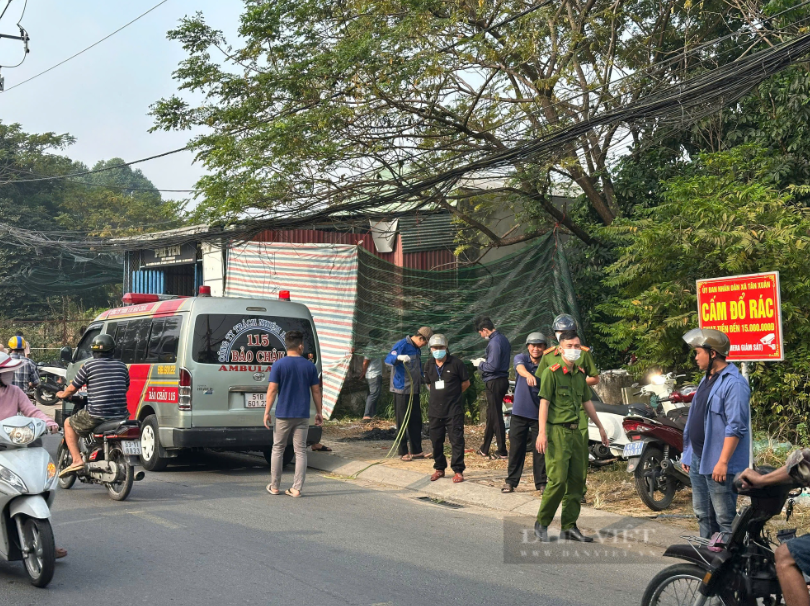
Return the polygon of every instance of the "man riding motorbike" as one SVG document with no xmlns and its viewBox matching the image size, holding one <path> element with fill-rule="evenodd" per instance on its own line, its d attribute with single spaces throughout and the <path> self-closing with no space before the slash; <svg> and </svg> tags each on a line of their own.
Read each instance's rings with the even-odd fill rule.
<svg viewBox="0 0 810 606">
<path fill-rule="evenodd" d="M 810 576 L 810 534 L 805 534 L 785 542 L 777 547 L 775 554 L 776 570 L 786 606 L 810 606 L 810 594 L 802 572 Z M 744 487 L 752 486 L 758 488 L 769 485 L 782 484 L 795 481 L 805 487 L 810 486 L 810 449 L 801 449 L 793 452 L 788 458 L 785 466 L 766 475 L 762 475 L 750 468 L 743 471 L 741 477 Z"/>
<path fill-rule="evenodd" d="M 109 334 L 99 334 L 92 341 L 90 347 L 94 359 L 84 364 L 68 388 L 55 394 L 61 399 L 69 398 L 84 385 L 87 385 L 87 406 L 69 417 L 65 422 L 65 441 L 72 457 L 72 464 L 60 472 L 60 477 L 83 470 L 84 464 L 79 447 L 79 437 L 90 435 L 95 427 L 107 421 L 129 418 L 126 396 L 130 381 L 128 367 L 119 360 L 114 359 L 115 341 Z"/>
<path fill-rule="evenodd" d="M 0 421 L 18 415 L 40 419 L 46 422 L 48 429 L 51 433 L 58 431 L 58 425 L 43 412 L 34 406 L 24 392 L 18 387 L 12 384 L 13 375 L 25 362 L 19 359 L 15 359 L 4 353 L 0 352 Z M 56 558 L 63 558 L 68 554 L 64 548 L 56 548 Z"/>
</svg>

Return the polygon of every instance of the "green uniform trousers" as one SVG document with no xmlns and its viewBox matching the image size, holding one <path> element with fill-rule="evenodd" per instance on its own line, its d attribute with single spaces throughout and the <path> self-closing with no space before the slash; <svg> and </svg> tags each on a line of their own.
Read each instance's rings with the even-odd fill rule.
<svg viewBox="0 0 810 606">
<path fill-rule="evenodd" d="M 548 447 L 546 453 L 546 471 L 548 479 L 536 520 L 543 526 L 549 526 L 562 501 L 561 530 L 569 530 L 575 526 L 580 513 L 581 501 L 586 489 L 586 480 L 588 461 L 588 449 L 587 432 L 579 429 L 569 429 L 568 426 L 547 424 Z"/>
</svg>

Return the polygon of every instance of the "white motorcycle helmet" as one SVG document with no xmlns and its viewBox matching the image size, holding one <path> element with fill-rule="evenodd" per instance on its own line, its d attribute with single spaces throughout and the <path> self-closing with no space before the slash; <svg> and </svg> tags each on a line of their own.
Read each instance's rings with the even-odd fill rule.
<svg viewBox="0 0 810 606">
<path fill-rule="evenodd" d="M 24 362 L 20 359 L 11 358 L 7 353 L 0 352 L 0 380 L 3 379 L 3 375 L 15 372 Z M 3 383 L 7 385 L 8 381 L 2 380 Z"/>
</svg>

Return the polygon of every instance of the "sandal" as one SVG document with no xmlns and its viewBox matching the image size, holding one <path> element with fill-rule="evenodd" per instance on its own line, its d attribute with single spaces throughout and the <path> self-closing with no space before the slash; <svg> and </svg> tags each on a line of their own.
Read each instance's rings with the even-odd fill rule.
<svg viewBox="0 0 810 606">
<path fill-rule="evenodd" d="M 73 473 L 81 472 L 84 468 L 84 462 L 80 462 L 72 464 L 64 469 L 59 473 L 59 477 L 63 477 Z"/>
<path fill-rule="evenodd" d="M 66 549 L 57 547 L 56 549 L 55 547 L 55 559 L 59 559 L 63 558 L 67 556 L 67 551 Z"/>
<path fill-rule="evenodd" d="M 452 479 L 453 483 L 460 483 L 464 481 L 463 473 L 457 472 Z"/>
<path fill-rule="evenodd" d="M 417 459 L 425 459 L 428 457 L 423 453 L 419 453 L 411 456 L 412 460 Z"/>
<path fill-rule="evenodd" d="M 502 486 L 501 491 L 503 493 L 511 493 L 515 491 L 515 487 L 512 486 L 506 483 Z"/>
<path fill-rule="evenodd" d="M 268 484 L 266 487 L 267 492 L 272 495 L 279 495 L 280 493 L 281 492 L 277 489 L 273 489 L 271 484 Z"/>
<path fill-rule="evenodd" d="M 443 470 L 437 470 L 430 476 L 430 481 L 436 481 L 441 478 L 445 477 L 445 471 Z"/>
<path fill-rule="evenodd" d="M 491 457 L 488 453 L 484 453 L 480 448 L 475 451 L 475 454 L 487 459 L 491 459 Z"/>
<path fill-rule="evenodd" d="M 332 452 L 332 449 L 329 447 L 321 444 L 319 449 L 314 447 L 316 445 L 313 445 L 312 450 L 314 452 Z"/>
<path fill-rule="evenodd" d="M 285 495 L 295 498 L 301 497 L 301 492 L 296 490 L 297 494 L 292 491 L 294 490 L 290 488 L 290 489 L 285 490 Z"/>
<path fill-rule="evenodd" d="M 411 462 L 413 459 L 411 455 L 409 454 L 407 454 L 400 457 L 401 460 L 407 462 Z"/>
</svg>

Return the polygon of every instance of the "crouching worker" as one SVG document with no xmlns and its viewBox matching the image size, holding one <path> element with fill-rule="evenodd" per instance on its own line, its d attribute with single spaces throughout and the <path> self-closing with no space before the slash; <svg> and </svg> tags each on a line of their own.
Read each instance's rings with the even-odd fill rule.
<svg viewBox="0 0 810 606">
<path fill-rule="evenodd" d="M 465 469 L 464 456 L 465 445 L 464 436 L 464 414 L 462 393 L 470 387 L 470 381 L 464 363 L 458 358 L 448 353 L 448 341 L 443 334 L 434 334 L 429 340 L 431 355 L 424 368 L 425 381 L 429 389 L 429 405 L 428 410 L 429 434 L 432 445 L 435 471 L 431 477 L 431 481 L 435 481 L 445 476 L 447 461 L 444 451 L 445 436 L 448 435 L 451 446 L 451 467 L 454 472 L 453 483 L 459 483 L 464 481 L 463 473 Z"/>
<path fill-rule="evenodd" d="M 56 394 L 59 399 L 67 399 L 77 392 L 83 385 L 87 386 L 87 406 L 64 421 L 65 441 L 72 457 L 72 464 L 60 472 L 61 477 L 80 471 L 85 467 L 79 447 L 79 437 L 89 436 L 97 426 L 108 421 L 129 418 L 126 397 L 130 382 L 128 367 L 119 360 L 114 359 L 115 341 L 110 335 L 100 334 L 93 339 L 90 346 L 93 358 L 82 366 L 71 384 L 64 390 Z"/>
</svg>

